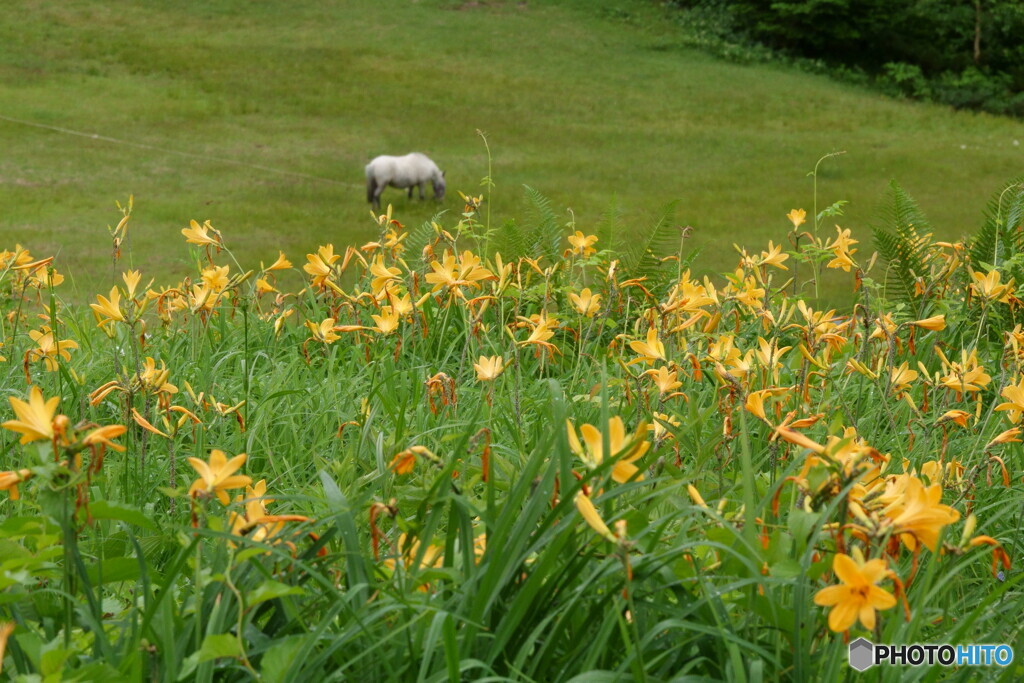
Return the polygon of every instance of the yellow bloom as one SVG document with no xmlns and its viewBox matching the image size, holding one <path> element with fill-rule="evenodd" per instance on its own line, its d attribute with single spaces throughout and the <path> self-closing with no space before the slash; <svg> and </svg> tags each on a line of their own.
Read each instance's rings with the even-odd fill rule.
<svg viewBox="0 0 1024 683">
<path fill-rule="evenodd" d="M 38 440 L 52 441 L 55 434 L 53 424 L 60 397 L 53 397 L 44 401 L 42 392 L 39 388 L 33 386 L 30 391 L 28 402 L 9 396 L 9 402 L 15 413 L 17 419 L 4 422 L 1 427 L 23 434 L 19 443 L 24 444 Z"/>
<path fill-rule="evenodd" d="M 436 292 L 446 288 L 451 288 L 456 286 L 458 282 L 457 273 L 457 263 L 454 255 L 447 251 L 443 255 L 442 262 L 433 261 L 430 265 L 433 272 L 425 274 L 425 281 L 433 285 L 432 292 Z"/>
<path fill-rule="evenodd" d="M 770 342 L 766 340 L 762 337 L 758 337 L 758 350 L 755 351 L 755 356 L 761 366 L 772 373 L 773 381 L 778 384 L 779 372 L 782 366 L 781 359 L 784 354 L 793 347 L 788 346 L 779 349 L 777 339 L 773 338 Z"/>
<path fill-rule="evenodd" d="M 973 292 L 978 296 L 988 301 L 996 301 L 1004 303 L 1008 303 L 1014 290 L 1015 282 L 1012 278 L 1007 284 L 1000 284 L 1001 277 L 1000 272 L 996 270 L 992 270 L 986 275 L 978 271 L 972 271 L 971 276 L 974 281 L 970 286 Z"/>
<path fill-rule="evenodd" d="M 1005 431 L 996 436 L 994 439 L 987 444 L 984 450 L 987 450 L 993 446 L 1005 443 L 1018 443 L 1022 441 L 1018 438 L 1022 432 L 1022 428 L 1016 427 Z"/>
<path fill-rule="evenodd" d="M 267 271 L 272 271 L 289 269 L 292 267 L 292 263 L 288 260 L 283 252 L 279 251 L 279 256 L 272 265 L 262 270 Z M 261 266 L 262 268 L 262 261 Z"/>
<path fill-rule="evenodd" d="M 667 437 L 672 439 L 672 435 L 665 423 L 674 427 L 678 427 L 681 423 L 676 417 L 654 411 L 652 416 L 654 419 L 647 429 L 652 432 L 652 435 L 655 440 L 660 440 Z"/>
<path fill-rule="evenodd" d="M 652 366 L 657 360 L 666 361 L 665 348 L 664 344 L 659 340 L 657 331 L 654 327 L 650 327 L 647 332 L 646 341 L 633 341 L 629 343 L 630 348 L 641 356 L 628 364 L 642 362 Z"/>
<path fill-rule="evenodd" d="M 891 594 L 876 584 L 888 574 L 885 561 L 881 559 L 857 562 L 848 555 L 840 553 L 834 557 L 833 569 L 841 585 L 825 587 L 814 596 L 815 605 L 832 607 L 828 619 L 829 628 L 835 632 L 846 631 L 858 621 L 869 630 L 875 627 L 876 611 L 889 609 L 896 605 L 896 598 Z"/>
<path fill-rule="evenodd" d="M 220 246 L 222 242 L 221 234 L 212 227 L 209 220 L 205 221 L 203 225 L 199 225 L 195 220 L 190 220 L 190 227 L 181 230 L 181 234 L 185 236 L 188 243 L 199 245 L 205 245 Z"/>
<path fill-rule="evenodd" d="M 489 357 L 479 356 L 479 363 L 474 363 L 474 369 L 476 370 L 478 380 L 483 382 L 492 381 L 502 374 L 504 367 L 504 359 L 500 356 L 495 356 Z"/>
<path fill-rule="evenodd" d="M 1024 376 L 1016 384 L 1012 384 L 1002 389 L 1000 396 L 1008 400 L 996 407 L 996 411 L 1010 411 L 1007 416 L 1011 424 L 1017 424 L 1021 421 L 1022 413 L 1024 413 Z"/>
<path fill-rule="evenodd" d="M 135 292 L 141 279 L 141 273 L 137 270 L 130 270 L 123 273 L 122 278 L 126 285 L 127 289 L 127 295 L 130 299 L 135 297 Z"/>
<path fill-rule="evenodd" d="M 825 245 L 825 249 L 831 249 L 835 258 L 827 264 L 827 268 L 840 268 L 846 272 L 857 265 L 852 259 L 852 255 L 858 250 L 849 248 L 859 242 L 850 238 L 850 229 L 844 230 L 836 226 L 838 234 L 835 242 L 830 242 Z"/>
<path fill-rule="evenodd" d="M 202 271 L 201 275 L 201 279 L 212 292 L 221 292 L 229 284 L 229 275 L 230 265 L 223 266 L 212 266 Z"/>
<path fill-rule="evenodd" d="M 633 463 L 645 454 L 651 444 L 645 440 L 647 424 L 641 423 L 634 434 L 627 437 L 622 419 L 617 416 L 608 421 L 609 456 L 617 459 L 612 469 L 612 478 L 619 483 L 624 483 L 632 479 L 643 480 L 644 476 Z M 583 424 L 580 428 L 581 442 L 572 423 L 567 420 L 567 433 L 571 449 L 591 469 L 599 467 L 605 459 L 602 433 L 593 425 Z"/>
<path fill-rule="evenodd" d="M 18 484 L 22 483 L 33 476 L 31 470 L 27 469 L 20 469 L 22 470 L 6 471 L 0 472 L 0 491 L 8 491 L 11 500 L 19 500 Z M 0 647 L 0 668 L 2 668 L 2 647 Z"/>
<path fill-rule="evenodd" d="M 911 322 L 910 325 L 911 325 L 932 331 L 940 331 L 946 328 L 945 315 L 939 315 L 928 318 Z"/>
<path fill-rule="evenodd" d="M 762 251 L 759 265 L 764 266 L 772 266 L 784 270 L 788 270 L 788 267 L 782 265 L 784 261 L 788 259 L 790 255 L 782 253 L 782 245 L 775 246 L 772 241 L 769 241 L 768 251 Z"/>
<path fill-rule="evenodd" d="M 332 318 L 328 318 L 319 323 L 307 320 L 305 324 L 311 332 L 311 338 L 326 344 L 332 343 L 341 337 L 334 330 L 335 320 Z"/>
<path fill-rule="evenodd" d="M 372 314 L 371 317 L 376 323 L 376 327 L 372 328 L 384 335 L 389 335 L 397 330 L 400 318 L 397 312 L 390 306 L 385 306 L 380 309 L 380 314 Z"/>
<path fill-rule="evenodd" d="M 54 340 L 54 336 L 49 327 L 45 326 L 38 330 L 29 330 L 29 337 L 37 344 L 37 348 L 28 350 L 27 355 L 29 361 L 43 360 L 48 371 L 54 371 L 58 369 L 57 356 L 70 361 L 70 352 L 66 349 L 78 349 L 77 343 L 69 339 Z"/>
<path fill-rule="evenodd" d="M 395 455 L 390 462 L 389 467 L 395 474 L 402 475 L 410 473 L 413 471 L 416 461 L 415 455 L 410 449 L 406 449 Z"/>
<path fill-rule="evenodd" d="M 618 539 L 611 531 L 600 516 L 590 498 L 581 491 L 577 491 L 574 501 L 577 509 L 590 527 L 600 536 L 613 543 L 617 543 Z"/>
<path fill-rule="evenodd" d="M 971 415 L 965 411 L 957 409 L 953 409 L 945 412 L 936 422 L 937 425 L 949 421 L 951 421 L 960 426 L 966 428 L 968 420 Z"/>
<path fill-rule="evenodd" d="M 401 283 L 401 269 L 394 267 L 388 267 L 384 265 L 382 255 L 378 254 L 373 260 L 370 266 L 370 272 L 373 277 L 371 281 L 371 288 L 374 296 L 378 296 L 393 283 Z"/>
<path fill-rule="evenodd" d="M 535 325 L 529 337 L 526 340 L 516 343 L 520 345 L 535 345 L 546 350 L 551 354 L 558 351 L 557 347 L 548 341 L 555 335 L 552 329 L 558 323 L 553 320 L 549 320 L 544 313 L 539 318 L 536 323 L 529 321 L 529 324 Z"/>
<path fill-rule="evenodd" d="M 14 622 L 0 622 L 0 672 L 2 672 L 3 664 L 7 642 L 10 636 L 15 631 L 16 625 Z"/>
<path fill-rule="evenodd" d="M 109 323 L 116 321 L 124 321 L 125 319 L 119 305 L 120 301 L 120 292 L 116 286 L 111 288 L 109 300 L 101 295 L 97 295 L 97 299 L 98 303 L 90 305 L 98 322 L 98 327 L 104 327 Z"/>
<path fill-rule="evenodd" d="M 682 382 L 678 381 L 678 371 L 671 371 L 666 367 L 659 367 L 661 368 L 648 370 L 642 374 L 652 377 L 655 384 L 658 388 L 661 395 L 669 393 L 682 386 Z"/>
<path fill-rule="evenodd" d="M 600 309 L 601 294 L 593 294 L 589 288 L 583 288 L 579 294 L 569 293 L 568 298 L 575 309 L 582 315 L 589 318 L 596 314 Z"/>
<path fill-rule="evenodd" d="M 745 409 L 766 423 L 771 424 L 766 415 L 764 405 L 765 400 L 770 396 L 783 395 L 789 392 L 789 388 L 770 388 L 749 393 L 745 402 Z"/>
<path fill-rule="evenodd" d="M 584 256 L 589 256 L 597 252 L 593 246 L 599 239 L 594 235 L 586 235 L 578 230 L 572 235 L 568 236 L 568 240 L 572 248 L 572 253 Z"/>
<path fill-rule="evenodd" d="M 940 386 L 956 391 L 958 395 L 965 393 L 976 393 L 985 388 L 991 382 L 991 376 L 987 374 L 978 361 L 976 349 L 969 354 L 962 349 L 960 362 L 950 362 L 941 350 L 937 348 L 937 352 L 941 359 L 943 367 L 947 374 L 940 381 Z"/>
<path fill-rule="evenodd" d="M 218 449 L 212 449 L 208 463 L 194 457 L 188 457 L 189 463 L 200 476 L 191 486 L 189 490 L 189 495 L 194 497 L 200 494 L 216 495 L 223 504 L 227 505 L 231 501 L 226 490 L 241 488 L 251 483 L 251 477 L 244 475 L 237 475 L 233 474 L 245 463 L 247 458 L 246 454 L 240 454 L 228 460 L 223 452 Z"/>
<path fill-rule="evenodd" d="M 940 484 L 934 484 L 926 488 L 918 478 L 908 476 L 903 481 L 903 490 L 895 493 L 895 500 L 885 508 L 883 512 L 907 546 L 913 551 L 918 540 L 933 552 L 936 551 L 939 535 L 943 527 L 957 521 L 960 517 L 960 513 L 951 507 L 941 504 L 942 488 Z"/>
<path fill-rule="evenodd" d="M 910 387 L 912 382 L 918 378 L 919 373 L 915 370 L 909 369 L 908 362 L 905 361 L 898 367 L 892 369 L 891 374 L 891 389 L 893 393 L 901 393 Z"/>
<path fill-rule="evenodd" d="M 806 221 L 806 211 L 803 209 L 793 209 L 786 216 L 792 223 L 795 230 Z"/>
<path fill-rule="evenodd" d="M 333 275 L 333 265 L 340 257 L 340 255 L 335 254 L 333 244 L 328 244 L 319 248 L 316 254 L 307 254 L 308 263 L 303 266 L 303 270 L 313 278 L 312 283 L 314 287 L 323 288 Z"/>
<path fill-rule="evenodd" d="M 122 425 L 107 425 L 91 430 L 82 440 L 83 444 L 95 447 L 97 446 L 108 447 L 119 452 L 125 452 L 126 447 L 115 443 L 111 440 L 124 434 L 128 429 Z"/>
</svg>

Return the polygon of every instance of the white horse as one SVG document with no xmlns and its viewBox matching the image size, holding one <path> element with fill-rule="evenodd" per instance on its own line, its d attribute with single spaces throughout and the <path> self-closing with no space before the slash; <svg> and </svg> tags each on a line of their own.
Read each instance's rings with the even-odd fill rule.
<svg viewBox="0 0 1024 683">
<path fill-rule="evenodd" d="M 424 185 L 428 180 L 432 183 L 435 199 L 439 201 L 444 198 L 445 190 L 444 174 L 432 160 L 420 153 L 411 153 L 400 157 L 383 155 L 375 158 L 365 167 L 367 183 L 367 199 L 375 208 L 379 209 L 381 192 L 389 185 L 401 189 L 408 188 L 408 197 L 412 199 L 414 187 L 418 187 L 420 200 L 424 199 Z"/>
</svg>

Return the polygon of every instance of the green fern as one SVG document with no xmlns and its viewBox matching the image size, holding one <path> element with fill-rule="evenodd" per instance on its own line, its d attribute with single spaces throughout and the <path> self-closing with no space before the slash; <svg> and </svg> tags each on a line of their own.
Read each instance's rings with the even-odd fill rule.
<svg viewBox="0 0 1024 683">
<path fill-rule="evenodd" d="M 999 268 L 1019 254 L 1024 253 L 1024 187 L 1024 177 L 1019 177 L 1004 185 L 989 201 L 985 215 L 985 221 L 969 243 L 969 251 L 972 267 L 976 270 L 981 270 L 984 263 Z"/>
<path fill-rule="evenodd" d="M 408 236 L 404 243 L 406 251 L 410 258 L 416 259 L 420 259 L 426 245 L 437 236 L 432 224 L 440 220 L 441 213 L 437 213 L 433 218 L 424 222 L 418 227 L 410 231 Z"/>
<path fill-rule="evenodd" d="M 623 250 L 624 256 L 621 263 L 623 270 L 632 277 L 645 277 L 658 283 L 667 278 L 667 274 L 676 272 L 677 265 L 673 263 L 671 268 L 667 268 L 661 257 L 678 254 L 680 248 L 682 228 L 675 223 L 675 211 L 677 202 L 671 202 L 663 207 L 656 222 L 643 236 L 632 240 L 632 244 Z"/>
<path fill-rule="evenodd" d="M 887 202 L 882 211 L 883 225 L 873 225 L 872 230 L 878 254 L 887 265 L 888 277 L 887 288 L 890 294 L 906 301 L 917 299 L 916 286 L 918 278 L 927 277 L 933 256 L 928 250 L 931 227 L 926 217 L 912 197 L 893 180 L 887 192 Z"/>
<path fill-rule="evenodd" d="M 542 256 L 546 257 L 552 262 L 556 261 L 559 257 L 564 236 L 564 231 L 557 218 L 550 200 L 539 192 L 528 185 L 524 185 L 525 192 L 530 203 L 529 217 L 534 226 L 530 229 L 530 251 L 528 255 L 534 258 Z"/>
</svg>

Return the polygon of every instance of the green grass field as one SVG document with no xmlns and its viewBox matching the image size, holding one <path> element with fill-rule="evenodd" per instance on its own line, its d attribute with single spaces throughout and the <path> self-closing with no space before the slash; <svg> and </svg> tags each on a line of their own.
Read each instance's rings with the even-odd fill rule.
<svg viewBox="0 0 1024 683">
<path fill-rule="evenodd" d="M 158 277 L 182 273 L 182 258 L 164 247 L 192 217 L 230 230 L 237 253 L 246 262 L 272 258 L 280 245 L 295 259 L 325 241 L 347 243 L 371 236 L 361 169 L 376 154 L 424 150 L 438 161 L 449 177 L 448 210 L 461 210 L 457 191 L 475 192 L 488 167 L 477 129 L 487 132 L 494 152 L 493 218 L 523 215 L 523 184 L 529 184 L 575 214 L 581 227 L 593 226 L 614 201 L 629 228 L 649 227 L 667 202 L 679 200 L 676 221 L 697 227 L 692 245 L 702 247 L 705 271 L 734 266 L 733 244 L 785 240 L 788 209 L 812 204 L 809 171 L 822 154 L 843 149 L 847 155 L 823 165 L 821 201 L 851 200 L 844 226 L 862 228 L 871 221 L 887 180 L 896 178 L 918 199 L 944 237 L 973 230 L 988 195 L 1021 169 L 1024 126 L 1018 122 L 890 99 L 780 67 L 730 65 L 681 48 L 668 20 L 646 2 L 472 2 L 387 0 L 305 3 L 216 1 L 204 3 L 14 2 L 0 28 L 0 114 L 164 148 L 334 179 L 344 184 L 281 175 L 249 167 L 61 134 L 0 121 L 0 240 L 21 241 L 41 253 L 56 252 L 84 297 L 108 261 L 105 227 L 118 218 L 113 202 L 134 193 L 140 218 L 131 237 L 134 262 Z M 436 211 L 390 190 L 385 196 L 408 224 L 418 224 Z"/>
</svg>

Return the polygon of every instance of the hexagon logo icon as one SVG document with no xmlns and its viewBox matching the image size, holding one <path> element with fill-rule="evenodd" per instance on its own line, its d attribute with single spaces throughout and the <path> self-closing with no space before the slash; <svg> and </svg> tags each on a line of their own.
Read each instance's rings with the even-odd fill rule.
<svg viewBox="0 0 1024 683">
<path fill-rule="evenodd" d="M 860 637 L 850 643 L 848 657 L 849 666 L 861 672 L 871 667 L 874 663 L 873 644 L 865 638 Z"/>
</svg>

